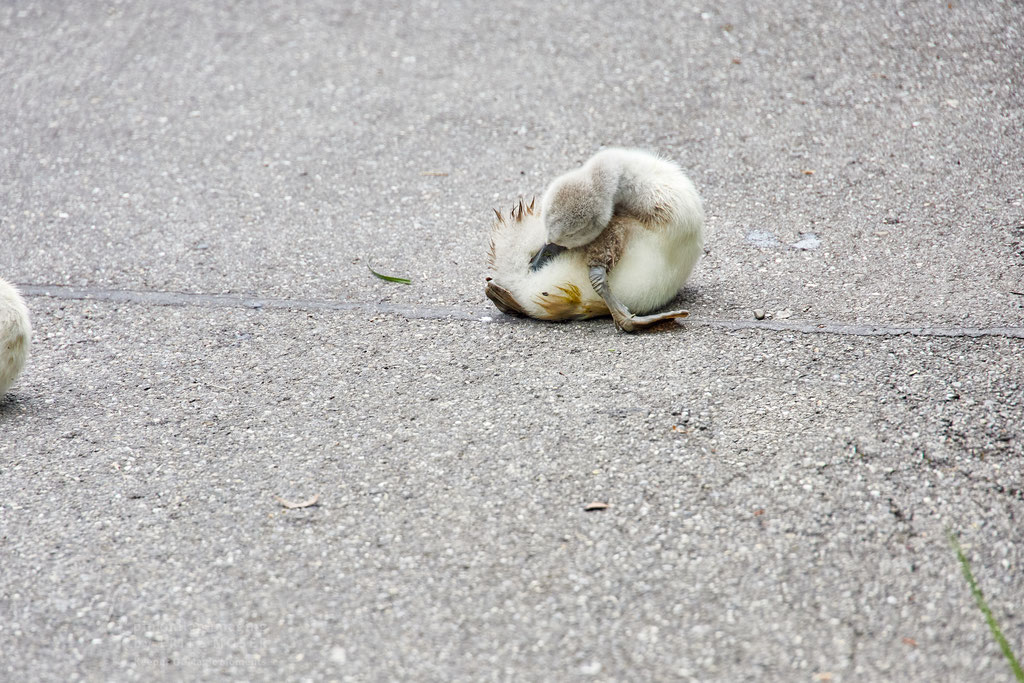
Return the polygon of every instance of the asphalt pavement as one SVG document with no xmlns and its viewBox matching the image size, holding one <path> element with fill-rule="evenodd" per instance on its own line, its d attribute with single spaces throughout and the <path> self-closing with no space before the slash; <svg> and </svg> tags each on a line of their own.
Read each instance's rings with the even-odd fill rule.
<svg viewBox="0 0 1024 683">
<path fill-rule="evenodd" d="M 975 602 L 948 536 L 955 534 L 1010 650 L 1024 658 L 1024 4 L 1009 2 L 550 3 L 184 2 L 7 3 L 0 8 L 0 275 L 21 287 L 32 315 L 34 346 L 25 372 L 0 405 L 0 680 L 1014 681 L 1013 670 Z M 692 317 L 635 336 L 617 332 L 609 319 L 560 325 L 507 318 L 483 297 L 490 210 L 530 197 L 604 146 L 640 146 L 679 161 L 705 198 L 708 249 L 678 301 Z M 370 270 L 411 280 L 409 286 L 380 280 Z"/>
</svg>

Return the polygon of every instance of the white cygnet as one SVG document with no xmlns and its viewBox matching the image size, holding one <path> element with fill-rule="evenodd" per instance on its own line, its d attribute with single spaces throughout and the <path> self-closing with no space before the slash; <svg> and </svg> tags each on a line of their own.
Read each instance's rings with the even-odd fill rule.
<svg viewBox="0 0 1024 683">
<path fill-rule="evenodd" d="M 3 396 L 21 372 L 28 356 L 31 340 L 31 331 L 28 310 L 21 296 L 13 285 L 0 278 L 0 397 Z"/>
<path fill-rule="evenodd" d="M 644 151 L 613 148 L 597 153 L 581 167 L 556 178 L 544 193 L 539 210 L 520 202 L 506 219 L 499 211 L 492 230 L 489 260 L 493 274 L 488 281 L 486 295 L 504 312 L 548 320 L 581 319 L 611 314 L 618 328 L 629 332 L 668 319 L 686 317 L 689 312 L 680 310 L 644 316 L 670 302 L 689 277 L 704 247 L 704 214 L 701 201 L 693 184 L 676 164 Z"/>
</svg>

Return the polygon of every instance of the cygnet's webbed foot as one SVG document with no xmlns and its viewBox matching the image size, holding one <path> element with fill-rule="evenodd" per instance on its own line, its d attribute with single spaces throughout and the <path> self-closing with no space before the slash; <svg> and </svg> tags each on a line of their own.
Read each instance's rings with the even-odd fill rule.
<svg viewBox="0 0 1024 683">
<path fill-rule="evenodd" d="M 613 316 L 617 326 L 623 331 L 630 332 L 640 329 L 649 327 L 668 320 L 686 318 L 689 314 L 688 310 L 678 309 L 680 310 L 669 311 L 643 316 L 637 316 L 633 315 L 625 320 L 616 319 L 614 315 Z"/>
<path fill-rule="evenodd" d="M 685 310 L 678 310 L 643 316 L 637 316 L 631 313 L 612 293 L 607 281 L 607 269 L 601 266 L 592 266 L 589 270 L 589 276 L 591 283 L 598 295 L 602 297 L 607 305 L 617 328 L 628 333 L 668 320 L 688 317 L 689 313 Z"/>
</svg>

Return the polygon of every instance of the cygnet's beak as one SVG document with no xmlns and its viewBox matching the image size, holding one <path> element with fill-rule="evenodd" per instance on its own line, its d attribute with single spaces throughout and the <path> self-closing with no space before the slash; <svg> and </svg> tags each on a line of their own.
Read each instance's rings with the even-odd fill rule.
<svg viewBox="0 0 1024 683">
<path fill-rule="evenodd" d="M 530 269 L 535 271 L 544 266 L 548 260 L 565 251 L 567 248 L 553 243 L 547 243 L 540 249 L 531 262 Z"/>
</svg>

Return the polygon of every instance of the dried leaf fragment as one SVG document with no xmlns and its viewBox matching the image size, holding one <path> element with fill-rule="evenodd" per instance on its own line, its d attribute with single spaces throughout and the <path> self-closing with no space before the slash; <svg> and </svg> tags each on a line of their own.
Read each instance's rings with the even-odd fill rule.
<svg viewBox="0 0 1024 683">
<path fill-rule="evenodd" d="M 320 496 L 319 494 L 315 494 L 310 498 L 306 500 L 298 502 L 287 500 L 279 496 L 276 496 L 276 500 L 286 509 L 299 509 L 313 506 L 317 504 Z"/>
</svg>

